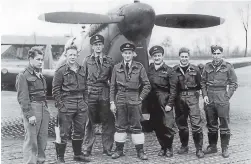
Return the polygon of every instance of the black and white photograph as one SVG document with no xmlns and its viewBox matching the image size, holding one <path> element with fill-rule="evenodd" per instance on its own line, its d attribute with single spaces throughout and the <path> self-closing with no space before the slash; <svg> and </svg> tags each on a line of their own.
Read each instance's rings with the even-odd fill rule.
<svg viewBox="0 0 251 164">
<path fill-rule="evenodd" d="M 177 0 L 179 1 L 151 0 L 1 0 L 1 158 L 1 164 L 76 164 L 80 163 L 101 164 L 127 164 L 136 163 L 163 164 L 251 164 L 251 109 L 250 105 L 251 85 L 251 1 L 213 1 Z"/>
</svg>

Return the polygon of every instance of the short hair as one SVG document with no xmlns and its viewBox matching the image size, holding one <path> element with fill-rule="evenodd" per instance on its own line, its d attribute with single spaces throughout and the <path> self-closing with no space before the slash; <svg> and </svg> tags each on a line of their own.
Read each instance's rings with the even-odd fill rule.
<svg viewBox="0 0 251 164">
<path fill-rule="evenodd" d="M 188 53 L 189 56 L 190 54 L 190 50 L 188 48 L 184 47 L 182 47 L 181 49 L 180 47 L 179 53 L 179 57 L 181 53 Z"/>
<path fill-rule="evenodd" d="M 39 46 L 35 46 L 31 48 L 28 52 L 28 59 L 31 58 L 33 58 L 34 60 L 35 56 L 39 54 L 44 56 L 44 51 L 43 53 L 42 47 Z"/>
<path fill-rule="evenodd" d="M 78 53 L 78 48 L 75 44 L 71 44 L 73 45 L 70 45 L 65 48 L 65 52 L 66 52 L 70 49 L 73 49 L 77 51 Z"/>
</svg>

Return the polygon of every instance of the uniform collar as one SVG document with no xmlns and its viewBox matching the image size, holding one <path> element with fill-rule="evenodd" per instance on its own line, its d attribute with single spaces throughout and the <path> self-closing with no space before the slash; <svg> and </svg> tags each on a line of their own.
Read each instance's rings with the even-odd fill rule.
<svg viewBox="0 0 251 164">
<path fill-rule="evenodd" d="M 221 64 L 218 66 L 219 68 L 222 67 L 227 67 L 227 65 L 226 61 L 222 60 Z M 213 61 L 208 64 L 212 66 L 210 67 L 216 68 L 216 67 L 213 63 Z"/>
<path fill-rule="evenodd" d="M 189 63 L 188 67 L 186 72 L 189 72 L 195 70 L 194 66 Z M 179 71 L 184 75 L 185 73 L 182 68 L 181 65 L 177 65 L 177 66 L 176 70 Z"/>
<path fill-rule="evenodd" d="M 137 67 L 138 67 L 135 61 L 133 59 L 130 63 L 129 61 L 129 68 L 132 67 L 130 68 Z M 124 68 L 126 64 L 124 61 L 124 59 L 120 64 L 120 68 Z"/>
<path fill-rule="evenodd" d="M 164 69 L 165 67 L 165 63 L 163 62 L 159 65 L 153 64 L 156 71 L 157 70 L 158 70 L 163 67 Z"/>
<path fill-rule="evenodd" d="M 66 71 L 72 70 L 71 69 L 71 68 L 67 62 L 66 63 Z M 81 69 L 80 68 L 80 65 L 76 62 L 77 70 Z"/>
<path fill-rule="evenodd" d="M 100 60 L 105 61 L 107 60 L 107 56 L 103 54 L 100 56 L 99 55 L 100 59 Z M 95 55 L 96 54 L 92 53 L 91 57 L 94 61 L 96 57 L 97 57 L 99 56 L 95 56 Z"/>
<path fill-rule="evenodd" d="M 129 62 L 128 62 L 123 61 L 123 62 L 125 66 L 127 62 L 128 63 L 129 67 L 130 68 L 132 64 L 132 60 Z"/>
<path fill-rule="evenodd" d="M 32 64 L 29 64 L 28 68 L 27 66 L 27 70 L 28 70 L 30 74 L 34 74 L 36 72 L 40 73 L 42 70 L 43 69 L 35 69 L 35 68 L 30 65 Z"/>
</svg>

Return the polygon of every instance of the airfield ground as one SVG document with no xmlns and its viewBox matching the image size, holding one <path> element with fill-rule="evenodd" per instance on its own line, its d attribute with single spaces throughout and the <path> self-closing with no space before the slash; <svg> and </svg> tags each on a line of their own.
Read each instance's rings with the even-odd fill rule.
<svg viewBox="0 0 251 164">
<path fill-rule="evenodd" d="M 251 164 L 251 108 L 249 102 L 250 102 L 251 88 L 251 66 L 243 68 L 237 69 L 236 70 L 239 82 L 239 87 L 234 96 L 232 97 L 231 102 L 230 125 L 232 134 L 229 149 L 231 156 L 225 160 L 221 155 L 220 143 L 218 146 L 218 153 L 212 155 L 208 155 L 201 159 L 196 159 L 194 145 L 191 136 L 189 143 L 189 153 L 185 155 L 178 155 L 177 151 L 180 145 L 177 132 L 176 134 L 173 147 L 174 149 L 174 155 L 172 158 L 158 157 L 157 154 L 160 148 L 154 133 L 146 133 L 146 140 L 145 149 L 149 159 L 148 161 L 141 161 L 136 158 L 136 152 L 129 136 L 125 148 L 125 152 L 126 156 L 116 160 L 113 160 L 106 156 L 102 156 L 101 136 L 97 136 L 97 141 L 94 147 L 91 158 L 93 164 L 107 163 L 108 164 L 121 163 L 125 164 L 138 163 L 173 163 L 200 164 L 205 163 L 207 164 L 212 163 L 216 164 L 221 163 L 240 163 Z M 1 132 L 1 163 L 6 164 L 22 164 L 22 154 L 23 132 L 20 116 L 20 109 L 16 100 L 16 92 L 1 91 Z M 47 151 L 46 149 L 47 158 L 46 163 L 54 163 L 55 157 L 55 151 L 53 143 L 54 138 L 52 135 L 48 141 Z M 69 142 L 66 152 L 66 163 L 75 163 L 72 159 L 73 154 L 71 146 L 71 142 Z M 56 115 L 56 109 L 55 109 L 52 101 L 49 101 L 49 105 L 52 117 Z M 207 130 L 204 123 L 204 148 L 207 146 L 208 142 L 206 134 Z"/>
</svg>

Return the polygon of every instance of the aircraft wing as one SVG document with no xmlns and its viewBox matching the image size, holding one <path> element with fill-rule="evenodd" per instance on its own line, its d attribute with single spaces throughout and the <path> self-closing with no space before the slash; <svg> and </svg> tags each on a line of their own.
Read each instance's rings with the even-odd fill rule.
<svg viewBox="0 0 251 164">
<path fill-rule="evenodd" d="M 34 35 L 28 36 L 24 36 L 8 35 L 5 35 L 1 36 L 1 45 L 48 45 L 46 44 L 54 45 L 64 45 L 66 42 L 68 38 L 64 37 L 56 37 L 38 36 Z"/>
<path fill-rule="evenodd" d="M 16 77 L 18 74 L 20 72 L 24 70 L 24 68 L 17 68 L 9 67 L 5 67 L 1 69 L 1 80 L 2 90 L 3 90 L 15 91 L 15 85 Z M 226 61 L 230 62 L 234 67 L 235 69 L 251 65 L 251 57 L 247 57 L 245 58 L 236 58 L 226 59 Z M 48 96 L 51 96 L 52 94 L 52 81 L 54 74 L 55 70 L 48 69 L 44 69 L 43 71 L 43 75 L 45 76 L 47 83 L 48 92 Z M 204 64 L 210 61 L 211 60 L 193 60 L 190 62 L 196 65 L 203 64 Z M 171 66 L 178 64 L 178 60 L 170 60 L 166 61 L 166 63 Z"/>
</svg>

